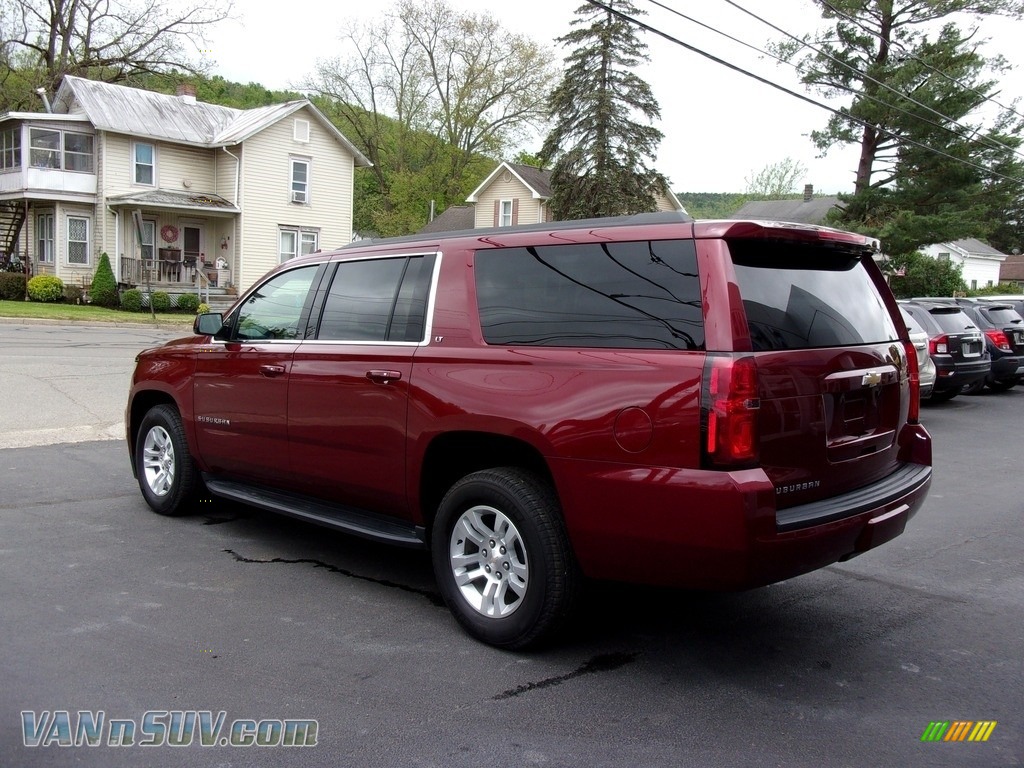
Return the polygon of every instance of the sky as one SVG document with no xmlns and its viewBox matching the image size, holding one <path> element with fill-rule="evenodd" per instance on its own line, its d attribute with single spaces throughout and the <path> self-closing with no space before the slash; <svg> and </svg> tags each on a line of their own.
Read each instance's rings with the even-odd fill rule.
<svg viewBox="0 0 1024 768">
<path fill-rule="evenodd" d="M 825 126 L 830 112 L 750 78 L 651 33 L 644 33 L 641 39 L 649 45 L 650 63 L 637 72 L 649 83 L 662 111 L 657 126 L 664 134 L 654 166 L 667 176 L 675 192 L 742 192 L 758 170 L 790 158 L 807 169 L 797 188 L 810 183 L 818 193 L 851 192 L 858 155 L 857 147 L 836 148 L 820 158 L 808 134 Z M 256 82 L 272 89 L 297 88 L 315 69 L 317 60 L 334 58 L 339 52 L 339 30 L 353 18 L 371 23 L 392 5 L 384 0 L 366 0 L 361 4 L 322 0 L 299 0 L 286 8 L 256 0 L 236 0 L 236 20 L 225 23 L 211 36 L 209 50 L 212 73 L 241 83 Z M 725 0 L 634 0 L 636 5 L 649 13 L 643 21 L 682 41 L 823 104 L 827 99 L 800 86 L 794 70 L 677 15 L 682 14 L 758 48 L 785 35 L 746 15 Z M 489 12 L 508 29 L 552 47 L 559 62 L 570 51 L 554 41 L 568 29 L 581 0 L 448 0 L 451 5 L 471 12 Z M 1024 38 L 1024 21 L 987 20 L 980 35 L 991 40 L 985 51 L 1002 54 L 1016 67 L 1001 82 L 1000 103 L 1009 104 L 1024 93 L 1024 75 L 1018 42 Z M 821 19 L 811 0 L 736 0 L 736 5 L 747 8 L 784 31 L 797 36 L 814 31 Z M 536 153 L 542 141 L 541 135 L 520 148 Z"/>
</svg>

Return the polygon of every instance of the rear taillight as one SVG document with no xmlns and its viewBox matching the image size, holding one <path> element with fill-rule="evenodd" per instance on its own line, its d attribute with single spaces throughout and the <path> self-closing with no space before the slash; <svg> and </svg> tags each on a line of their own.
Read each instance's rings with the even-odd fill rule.
<svg viewBox="0 0 1024 768">
<path fill-rule="evenodd" d="M 710 353 L 707 357 L 704 368 L 702 386 L 702 417 L 703 455 L 707 466 L 736 468 L 756 462 L 758 454 L 758 432 L 757 423 L 759 404 L 756 362 L 754 358 Z"/>
<path fill-rule="evenodd" d="M 910 399 L 907 418 L 908 423 L 914 424 L 918 423 L 920 415 L 920 379 L 919 364 L 914 343 L 905 340 L 904 345 L 907 361 L 907 367 Z"/>
<path fill-rule="evenodd" d="M 949 337 L 946 335 L 940 335 L 929 339 L 929 353 L 933 355 L 936 354 L 949 354 Z"/>
<path fill-rule="evenodd" d="M 998 349 L 1005 352 L 1013 352 L 1012 348 L 1005 333 L 1002 330 L 994 329 L 985 330 L 986 336 L 995 344 Z"/>
</svg>

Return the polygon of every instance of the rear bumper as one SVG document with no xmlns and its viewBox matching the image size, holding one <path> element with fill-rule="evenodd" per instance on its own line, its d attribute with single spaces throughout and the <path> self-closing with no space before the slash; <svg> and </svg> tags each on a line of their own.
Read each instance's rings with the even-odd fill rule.
<svg viewBox="0 0 1024 768">
<path fill-rule="evenodd" d="M 776 512 L 774 487 L 760 469 L 735 472 L 596 466 L 564 467 L 565 463 L 590 465 L 586 462 L 563 462 L 556 470 L 556 482 L 563 497 L 568 531 L 584 574 L 597 578 L 702 589 L 733 590 L 755 587 L 790 578 L 858 555 L 899 536 L 923 502 L 930 488 L 931 466 L 905 463 L 896 473 L 868 487 L 827 500 Z"/>
<path fill-rule="evenodd" d="M 991 372 L 988 378 L 994 381 L 1006 379 L 1012 379 L 1019 375 L 1019 370 L 1024 362 L 1024 358 L 1012 355 L 1007 355 L 998 358 L 993 357 L 991 365 Z"/>
<path fill-rule="evenodd" d="M 987 359 L 978 361 L 953 363 L 955 362 L 938 357 L 935 359 L 936 371 L 936 378 L 933 390 L 937 392 L 948 391 L 954 389 L 958 390 L 963 387 L 984 379 L 991 371 L 992 363 Z"/>
</svg>

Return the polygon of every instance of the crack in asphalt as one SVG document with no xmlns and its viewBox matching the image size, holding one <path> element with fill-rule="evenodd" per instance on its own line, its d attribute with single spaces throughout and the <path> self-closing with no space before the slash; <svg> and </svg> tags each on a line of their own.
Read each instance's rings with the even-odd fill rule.
<svg viewBox="0 0 1024 768">
<path fill-rule="evenodd" d="M 524 684 L 494 696 L 492 700 L 502 700 L 512 698 L 532 691 L 556 686 L 584 675 L 613 671 L 634 662 L 640 654 L 636 652 L 630 653 L 614 652 L 596 656 L 590 659 L 573 671 L 566 674 Z"/>
<path fill-rule="evenodd" d="M 225 549 L 221 551 L 232 555 L 237 562 L 259 564 L 306 564 L 351 578 L 364 581 L 418 595 L 427 599 L 436 607 L 445 607 L 444 603 L 439 594 L 383 579 L 379 579 L 362 575 L 320 560 L 308 558 L 288 559 L 278 557 L 266 559 L 247 558 L 230 549 Z"/>
</svg>

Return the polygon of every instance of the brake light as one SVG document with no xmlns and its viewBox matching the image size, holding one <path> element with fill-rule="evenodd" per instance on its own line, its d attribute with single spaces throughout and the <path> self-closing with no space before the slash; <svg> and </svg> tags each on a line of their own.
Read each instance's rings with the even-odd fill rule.
<svg viewBox="0 0 1024 768">
<path fill-rule="evenodd" d="M 919 422 L 920 412 L 920 380 L 919 363 L 914 344 L 908 340 L 903 343 L 907 360 L 907 365 L 910 399 L 907 418 L 908 423 L 915 424 Z"/>
<path fill-rule="evenodd" d="M 929 339 L 929 354 L 949 354 L 949 339 L 948 335 L 940 335 Z"/>
<path fill-rule="evenodd" d="M 985 331 L 986 336 L 995 344 L 998 349 L 1005 352 L 1012 352 L 1012 348 L 1007 337 L 1003 331 L 996 329 L 990 329 Z"/>
<path fill-rule="evenodd" d="M 709 354 L 705 363 L 702 385 L 702 431 L 704 435 L 703 451 L 706 463 L 712 466 L 731 467 L 751 464 L 757 460 L 758 438 L 757 420 L 759 407 L 756 361 L 753 357 L 736 357 L 726 354 Z"/>
</svg>

